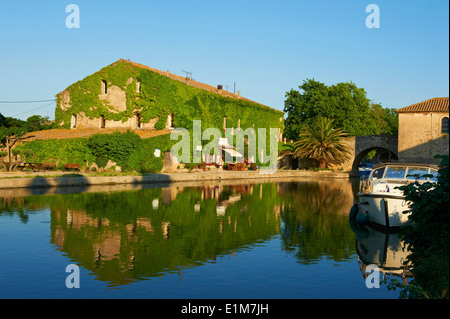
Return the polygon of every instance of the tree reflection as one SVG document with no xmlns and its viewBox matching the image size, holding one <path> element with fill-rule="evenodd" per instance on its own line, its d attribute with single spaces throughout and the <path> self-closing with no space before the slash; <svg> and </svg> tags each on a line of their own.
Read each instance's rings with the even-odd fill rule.
<svg viewBox="0 0 450 319">
<path fill-rule="evenodd" d="M 161 188 L 152 188 L 129 191 L 118 191 L 27 196 L 13 203 L 1 202 L 5 211 L 17 212 L 27 211 L 32 207 L 48 207 L 51 212 L 51 243 L 79 265 L 92 272 L 98 280 L 105 281 L 111 286 L 119 286 L 145 279 L 160 277 L 166 273 L 178 273 L 182 279 L 183 270 L 210 262 L 216 262 L 221 256 L 234 254 L 280 235 L 282 248 L 295 256 L 298 262 L 306 264 L 314 262 L 321 258 L 328 258 L 340 261 L 348 259 L 354 252 L 354 235 L 348 225 L 348 212 L 353 202 L 352 188 L 349 181 L 341 182 L 284 182 L 259 184 L 254 182 L 242 183 L 210 183 L 200 186 L 184 186 L 176 184 Z"/>
<path fill-rule="evenodd" d="M 320 258 L 328 258 L 337 261 L 348 260 L 354 252 L 354 235 L 348 225 L 348 208 L 353 202 L 353 196 L 350 183 L 341 185 L 337 182 L 303 182 L 284 184 L 281 190 L 282 195 L 291 199 L 291 203 L 286 207 L 282 215 L 284 224 L 281 234 L 283 241 L 283 249 L 294 254 L 299 262 L 303 264 L 309 264 L 317 262 Z"/>
<path fill-rule="evenodd" d="M 146 278 L 157 277 L 167 272 L 180 273 L 180 269 L 185 269 L 215 260 L 220 256 L 242 250 L 259 242 L 267 240 L 279 232 L 281 220 L 273 208 L 278 200 L 275 183 L 262 185 L 212 186 L 196 188 L 187 188 L 175 187 L 148 189 L 130 192 L 90 193 L 51 196 L 46 198 L 51 210 L 51 225 L 52 235 L 51 242 L 57 246 L 84 267 L 94 272 L 99 280 L 107 281 L 112 286 L 121 285 Z"/>
</svg>

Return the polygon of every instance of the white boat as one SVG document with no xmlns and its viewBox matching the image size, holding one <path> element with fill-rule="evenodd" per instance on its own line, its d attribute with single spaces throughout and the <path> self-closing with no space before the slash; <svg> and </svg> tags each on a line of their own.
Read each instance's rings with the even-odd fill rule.
<svg viewBox="0 0 450 319">
<path fill-rule="evenodd" d="M 382 163 L 374 166 L 368 178 L 362 181 L 361 190 L 357 195 L 358 199 L 357 209 L 356 216 L 358 222 L 389 229 L 394 229 L 400 227 L 409 223 L 409 213 L 403 213 L 409 209 L 409 204 L 406 200 L 402 190 L 397 188 L 417 180 L 418 182 L 437 181 L 438 171 L 439 167 L 435 165 L 425 164 L 387 163 Z"/>
</svg>

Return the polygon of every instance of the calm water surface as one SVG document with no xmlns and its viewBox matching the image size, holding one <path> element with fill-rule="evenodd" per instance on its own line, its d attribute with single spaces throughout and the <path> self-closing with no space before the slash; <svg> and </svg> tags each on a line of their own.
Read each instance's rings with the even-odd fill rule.
<svg viewBox="0 0 450 319">
<path fill-rule="evenodd" d="M 28 190 L 0 190 L 0 298 L 269 298 L 273 299 L 314 298 L 398 298 L 398 292 L 387 290 L 386 286 L 370 289 L 366 287 L 364 266 L 372 262 L 386 267 L 390 276 L 399 271 L 401 259 L 397 236 L 385 234 L 366 229 L 355 232 L 347 217 L 360 181 L 314 181 L 294 182 L 284 181 L 265 183 L 252 182 L 179 184 L 157 186 L 115 186 L 85 189 L 51 188 Z M 65 271 L 69 264 L 78 265 L 80 272 L 80 288 L 67 289 L 65 280 L 71 273 Z"/>
</svg>

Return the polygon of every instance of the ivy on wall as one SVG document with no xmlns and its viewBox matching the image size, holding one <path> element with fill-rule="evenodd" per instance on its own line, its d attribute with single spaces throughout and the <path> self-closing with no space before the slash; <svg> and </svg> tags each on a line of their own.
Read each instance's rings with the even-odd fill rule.
<svg viewBox="0 0 450 319">
<path fill-rule="evenodd" d="M 125 122 L 132 117 L 135 112 L 139 113 L 141 122 L 148 123 L 152 119 L 159 118 L 155 124 L 156 130 L 165 128 L 168 115 L 174 114 L 174 127 L 192 128 L 194 119 L 202 120 L 202 128 L 213 127 L 222 129 L 224 115 L 227 119 L 227 127 L 238 127 L 238 119 L 243 130 L 250 127 L 259 128 L 284 128 L 283 112 L 252 102 L 241 99 L 235 99 L 194 87 L 144 68 L 135 65 L 124 60 L 120 60 L 73 84 L 66 89 L 70 95 L 70 106 L 64 110 L 60 107 L 62 100 L 62 93 L 57 95 L 57 107 L 55 113 L 55 122 L 69 129 L 72 114 L 83 112 L 91 119 L 104 117 L 104 119 Z M 100 99 L 102 80 L 107 82 L 108 87 L 116 86 L 126 92 L 126 109 L 119 112 L 111 112 L 114 107 L 105 100 Z M 140 91 L 137 92 L 136 87 L 138 80 L 140 84 Z"/>
</svg>

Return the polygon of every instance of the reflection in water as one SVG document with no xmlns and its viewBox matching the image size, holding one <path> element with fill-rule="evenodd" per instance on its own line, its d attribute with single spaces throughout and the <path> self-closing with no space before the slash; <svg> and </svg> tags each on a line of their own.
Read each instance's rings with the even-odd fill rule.
<svg viewBox="0 0 450 319">
<path fill-rule="evenodd" d="M 280 200 L 276 195 L 276 184 L 262 184 L 258 185 L 219 186 L 194 188 L 172 187 L 123 192 L 70 194 L 35 198 L 47 202 L 51 210 L 51 241 L 80 265 L 94 273 L 101 281 L 106 281 L 112 286 L 123 285 L 141 279 L 159 276 L 166 272 L 176 272 L 214 260 L 219 256 L 232 253 L 259 242 L 267 240 L 279 232 L 281 222 L 278 209 L 274 209 Z"/>
<path fill-rule="evenodd" d="M 337 261 L 348 260 L 354 252 L 354 236 L 348 227 L 348 212 L 353 202 L 353 194 L 351 185 L 348 181 L 344 182 L 326 182 L 309 182 L 289 183 L 280 185 L 282 196 L 286 196 L 291 199 L 287 204 L 283 216 L 284 226 L 282 234 L 284 249 L 294 253 L 300 263 L 308 264 L 316 262 L 324 257 L 333 259 Z"/>
<path fill-rule="evenodd" d="M 348 224 L 348 213 L 354 201 L 354 186 L 350 181 L 325 181 L 261 183 L 242 182 L 200 183 L 195 186 L 180 183 L 158 188 L 152 187 L 135 190 L 123 190 L 119 187 L 88 191 L 83 190 L 74 193 L 16 197 L 8 196 L 0 197 L 1 214 L 19 214 L 24 223 L 28 214 L 49 208 L 51 215 L 51 243 L 79 265 L 93 273 L 97 279 L 106 282 L 112 287 L 125 285 L 135 281 L 161 276 L 166 272 L 182 274 L 182 270 L 215 261 L 222 256 L 242 251 L 278 236 L 282 239 L 282 250 L 295 257 L 299 264 L 312 264 L 323 258 L 338 261 L 350 260 L 355 253 L 355 236 Z"/>
<path fill-rule="evenodd" d="M 387 233 L 379 231 L 370 227 L 358 227 L 353 220 L 349 222 L 356 235 L 356 248 L 359 258 L 360 270 L 363 278 L 367 278 L 369 271 L 365 269 L 370 265 L 376 265 L 385 278 L 389 276 L 393 276 L 401 278 L 404 285 L 408 285 L 408 278 L 412 278 L 411 270 L 411 264 L 407 262 L 407 258 L 410 252 L 404 248 L 404 241 L 400 239 L 398 233 Z"/>
</svg>

